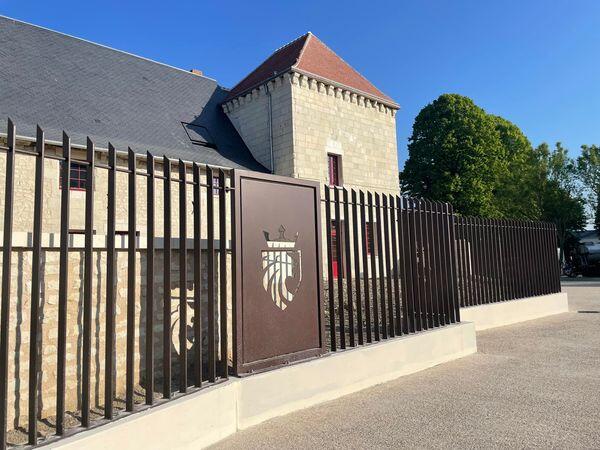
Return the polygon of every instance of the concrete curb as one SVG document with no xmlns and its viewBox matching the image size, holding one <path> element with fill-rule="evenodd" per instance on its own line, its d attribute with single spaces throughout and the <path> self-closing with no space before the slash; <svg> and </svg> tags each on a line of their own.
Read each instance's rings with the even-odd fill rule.
<svg viewBox="0 0 600 450">
<path fill-rule="evenodd" d="M 568 295 L 562 292 L 554 294 L 533 297 L 469 307 L 460 309 L 461 320 L 466 321 L 473 322 L 477 331 L 503 326 L 526 321 L 557 314 L 568 312 Z"/>
<path fill-rule="evenodd" d="M 150 449 L 196 449 L 208 446 L 242 429 L 255 425 L 269 419 L 345 395 L 477 352 L 474 323 L 462 322 L 457 324 L 337 353 L 321 358 L 240 379 L 235 379 L 127 417 L 98 428 L 50 444 L 45 448 L 98 450 L 107 448 Z"/>
</svg>

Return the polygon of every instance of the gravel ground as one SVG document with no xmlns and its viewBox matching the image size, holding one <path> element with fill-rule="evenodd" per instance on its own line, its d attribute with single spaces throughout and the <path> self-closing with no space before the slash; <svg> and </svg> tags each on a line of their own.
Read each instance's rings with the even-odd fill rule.
<svg viewBox="0 0 600 450">
<path fill-rule="evenodd" d="M 600 448 L 600 281 L 576 281 L 565 282 L 563 288 L 570 296 L 570 312 L 552 317 L 478 333 L 478 354 L 461 359 L 326 403 L 278 418 L 236 434 L 215 446 L 222 449 L 239 448 L 249 449 L 268 448 L 457 448 L 533 448 Z"/>
</svg>

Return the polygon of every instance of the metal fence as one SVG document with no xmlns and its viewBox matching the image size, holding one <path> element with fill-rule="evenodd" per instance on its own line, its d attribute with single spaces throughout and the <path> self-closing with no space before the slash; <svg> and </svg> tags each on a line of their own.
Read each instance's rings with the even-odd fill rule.
<svg viewBox="0 0 600 450">
<path fill-rule="evenodd" d="M 97 266 L 92 254 L 102 252 L 106 258 L 106 281 L 103 300 L 104 362 L 101 375 L 104 381 L 104 400 L 99 402 L 103 419 L 112 420 L 116 414 L 139 410 L 161 401 L 154 380 L 162 378 L 162 399 L 173 398 L 171 342 L 173 333 L 178 333 L 179 343 L 177 386 L 179 392 L 184 393 L 228 377 L 227 302 L 227 236 L 233 236 L 228 223 L 232 191 L 226 184 L 226 170 L 145 155 L 145 170 L 137 169 L 140 156 L 129 149 L 128 153 L 118 153 L 109 143 L 106 163 L 97 162 L 95 145 L 88 137 L 84 160 L 73 159 L 71 139 L 63 132 L 62 154 L 46 152 L 43 130 L 38 127 L 35 150 L 16 148 L 16 126 L 8 120 L 7 146 L 2 148 L 6 156 L 3 234 L 3 260 L 0 322 L 0 450 L 7 447 L 7 416 L 8 386 L 16 384 L 8 369 L 14 351 L 9 345 L 9 330 L 20 325 L 9 321 L 16 301 L 11 292 L 12 275 L 14 204 L 15 189 L 20 183 L 15 178 L 15 160 L 18 153 L 35 159 L 35 201 L 31 251 L 32 258 L 29 336 L 29 360 L 20 364 L 30 367 L 28 378 L 28 409 L 27 442 L 34 446 L 40 438 L 38 427 L 42 357 L 47 358 L 40 345 L 40 304 L 48 295 L 40 289 L 45 255 L 54 249 L 47 248 L 43 238 L 44 190 L 48 186 L 44 176 L 45 162 L 52 159 L 60 162 L 60 230 L 59 263 L 58 317 L 55 379 L 43 381 L 55 385 L 55 434 L 60 436 L 69 432 L 68 428 L 80 429 L 92 426 L 91 376 L 92 336 L 95 331 L 92 322 L 93 282 Z M 117 278 L 115 261 L 118 250 L 127 254 L 126 309 L 126 386 L 124 399 L 117 399 L 115 382 L 116 362 L 115 327 Z M 79 252 L 83 255 L 81 360 L 67 359 L 67 336 L 74 324 L 67 321 L 67 304 L 72 284 L 69 278 L 69 256 Z M 85 166 L 85 242 L 82 248 L 72 248 L 73 234 L 70 229 L 71 165 L 73 161 Z M 99 170 L 107 170 L 106 241 L 101 248 L 94 244 L 94 198 Z M 80 365 L 81 389 L 78 411 L 68 411 L 65 403 L 66 373 L 75 370 L 73 364 Z M 127 239 L 124 248 L 116 248 L 116 198 L 127 197 Z M 179 331 L 172 331 L 171 290 L 174 257 L 179 269 Z M 162 321 L 162 369 L 157 371 L 155 350 L 157 331 L 155 304 L 160 295 L 164 306 Z M 143 214 L 146 220 L 144 277 L 135 277 L 141 250 L 138 245 L 141 240 L 137 222 Z M 158 240 L 155 219 L 158 214 L 164 215 L 162 274 L 155 267 Z M 188 300 L 186 292 L 193 284 L 193 354 L 188 355 Z M 171 195 L 175 188 L 179 192 L 179 238 L 173 238 Z M 135 392 L 134 365 L 141 356 L 145 360 L 140 370 L 144 393 Z M 142 307 L 145 311 L 145 321 L 136 310 L 136 283 L 144 278 Z M 156 180 L 162 180 L 164 201 L 162 210 L 156 210 Z M 145 208 L 139 208 L 137 191 L 144 180 L 146 192 Z M 123 192 L 117 189 L 116 178 L 119 173 L 127 175 L 127 190 Z M 193 246 L 188 246 L 187 215 L 193 215 Z M 135 338 L 146 335 L 144 347 L 136 354 Z M 187 209 L 188 189 L 193 191 L 193 208 Z M 201 299 L 203 278 L 208 285 L 206 297 Z M 66 413 L 77 420 L 69 425 L 65 419 Z M 178 177 L 173 175 L 172 168 L 177 163 Z M 204 333 L 209 345 L 200 345 Z M 164 167 L 160 173 L 155 169 L 158 162 Z M 188 270 L 194 274 L 188 281 Z"/>
<path fill-rule="evenodd" d="M 327 255 L 328 325 L 331 351 L 338 350 L 446 325 L 460 321 L 456 275 L 457 270 L 454 249 L 454 217 L 451 204 L 437 202 L 326 186 L 324 200 Z"/>
<path fill-rule="evenodd" d="M 89 137 L 86 146 L 73 146 L 67 134 L 50 148 L 40 127 L 33 146 L 16 145 L 16 126 L 9 120 L 6 146 L 1 148 L 5 162 L 4 202 L 2 280 L 0 303 L 0 450 L 7 448 L 9 408 L 20 410 L 20 375 L 28 380 L 23 403 L 27 414 L 13 413 L 16 428 L 26 423 L 22 433 L 29 445 L 37 445 L 41 437 L 64 436 L 226 379 L 229 372 L 229 334 L 241 333 L 227 312 L 236 302 L 237 277 L 236 242 L 235 193 L 230 170 L 129 152 L 119 152 L 109 143 L 106 151 L 97 149 Z M 456 216 L 450 204 L 351 189 L 325 186 L 323 199 L 326 258 L 326 323 L 329 350 L 336 351 L 460 322 L 460 307 L 556 292 L 560 291 L 555 229 L 551 224 L 507 220 L 497 221 Z M 15 221 L 24 219 L 14 212 L 29 182 L 35 189 L 27 194 L 34 207 L 17 211 L 32 211 L 31 231 L 26 242 L 16 249 Z M 24 291 L 15 293 L 15 270 L 27 272 L 19 252 L 28 252 L 30 263 L 29 311 L 22 315 Z M 57 277 L 56 316 L 50 318 L 48 285 L 52 269 Z M 84 230 L 73 230 L 73 195 L 84 208 Z M 57 215 L 54 246 L 44 218 L 51 213 Z M 15 172 L 18 158 L 28 159 L 32 173 Z M 61 166 L 54 181 L 44 173 L 49 161 Z M 55 192 L 57 212 L 48 204 L 45 189 Z M 106 231 L 104 241 L 95 234 L 100 216 Z M 44 351 L 48 340 L 57 345 L 55 353 Z M 50 253 L 57 255 L 55 270 L 50 263 Z M 80 191 L 77 195 L 70 188 L 73 180 Z M 79 286 L 73 280 L 80 265 Z M 78 385 L 73 399 L 72 376 Z M 314 227 L 319 236 L 319 214 Z M 53 321 L 48 339 L 47 321 Z M 73 303 L 79 310 L 73 320 Z M 19 345 L 26 345 L 28 351 L 21 353 Z M 48 429 L 40 431 L 41 418 Z M 73 174 L 72 163 L 79 165 Z M 319 200 L 318 188 L 313 203 Z"/>
<path fill-rule="evenodd" d="M 550 223 L 518 220 L 498 220 L 469 217 L 455 217 L 459 293 L 461 307 L 477 305 L 560 292 L 560 277 L 557 250 L 557 238 L 555 225 Z"/>
</svg>

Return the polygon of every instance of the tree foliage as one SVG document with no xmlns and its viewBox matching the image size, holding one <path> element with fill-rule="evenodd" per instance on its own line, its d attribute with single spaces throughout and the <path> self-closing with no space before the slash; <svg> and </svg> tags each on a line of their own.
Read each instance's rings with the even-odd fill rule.
<svg viewBox="0 0 600 450">
<path fill-rule="evenodd" d="M 412 135 L 409 140 L 409 157 L 399 178 L 404 193 L 452 203 L 458 213 L 465 215 L 547 220 L 556 223 L 561 251 L 571 231 L 585 227 L 585 210 L 580 188 L 582 183 L 598 197 L 600 190 L 600 149 L 594 146 L 585 148 L 577 162 L 570 158 L 567 150 L 559 143 L 552 149 L 545 143 L 534 149 L 525 135 L 516 125 L 501 117 L 488 114 L 467 97 L 454 94 L 444 94 L 421 110 L 414 122 Z M 600 207 L 596 201 L 598 224 L 600 229 Z"/>
<path fill-rule="evenodd" d="M 452 203 L 457 211 L 463 214 L 490 217 L 537 218 L 540 214 L 535 192 L 536 162 L 531 143 L 516 125 L 498 116 L 489 115 L 469 98 L 455 94 L 444 94 L 423 109 L 416 118 L 413 127 L 413 133 L 409 140 L 409 157 L 401 174 L 401 184 L 404 191 L 411 194 Z"/>
<path fill-rule="evenodd" d="M 414 122 L 412 135 L 409 140 L 409 156 L 401 176 L 402 189 L 409 194 L 452 203 L 457 211 L 464 214 L 487 216 L 498 216 L 498 210 L 494 200 L 494 189 L 501 174 L 507 170 L 503 166 L 502 147 L 494 119 L 488 115 L 469 98 L 454 94 L 444 94 L 421 110 Z"/>
<path fill-rule="evenodd" d="M 600 233 L 600 147 L 596 145 L 588 146 L 584 144 L 581 148 L 581 154 L 577 160 L 577 171 L 586 196 L 586 202 L 591 216 L 593 216 L 595 229 Z"/>
</svg>

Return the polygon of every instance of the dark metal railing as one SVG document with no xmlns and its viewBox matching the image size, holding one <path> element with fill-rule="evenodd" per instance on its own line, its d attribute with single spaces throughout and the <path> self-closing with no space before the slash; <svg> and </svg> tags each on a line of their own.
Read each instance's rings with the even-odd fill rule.
<svg viewBox="0 0 600 450">
<path fill-rule="evenodd" d="M 454 242 L 454 216 L 451 205 L 418 199 L 325 186 L 325 228 L 327 247 L 327 279 L 330 350 L 334 351 L 351 347 L 459 322 L 457 272 Z"/>
<path fill-rule="evenodd" d="M 15 155 L 35 158 L 35 190 L 32 245 L 26 249 L 32 252 L 31 297 L 29 351 L 27 443 L 34 446 L 41 440 L 38 428 L 42 357 L 40 346 L 40 304 L 49 295 L 42 291 L 43 254 L 57 249 L 42 248 L 44 205 L 44 160 L 60 161 L 60 230 L 57 345 L 56 360 L 56 435 L 61 436 L 73 431 L 73 426 L 66 423 L 67 408 L 66 394 L 71 364 L 81 364 L 81 384 L 79 410 L 69 412 L 79 419 L 76 430 L 93 426 L 91 411 L 93 407 L 90 396 L 92 389 L 93 290 L 94 268 L 93 252 L 106 254 L 106 266 L 104 363 L 101 375 L 104 379 L 104 401 L 100 406 L 106 419 L 145 408 L 135 396 L 135 363 L 141 355 L 136 354 L 136 319 L 136 296 L 140 296 L 145 312 L 145 326 L 138 332 L 145 335 L 145 348 L 140 348 L 146 359 L 140 370 L 146 407 L 155 404 L 155 302 L 161 281 L 156 279 L 156 239 L 155 219 L 157 212 L 155 180 L 164 180 L 164 201 L 161 213 L 164 217 L 163 281 L 162 392 L 164 400 L 172 398 L 171 317 L 172 253 L 179 253 L 179 368 L 179 393 L 189 392 L 188 365 L 193 364 L 193 387 L 200 388 L 205 380 L 211 383 L 228 378 L 227 301 L 234 281 L 229 276 L 227 254 L 234 261 L 233 248 L 228 246 L 228 235 L 233 239 L 231 208 L 234 191 L 225 183 L 229 173 L 223 169 L 162 158 L 163 175 L 157 175 L 155 167 L 156 158 L 150 153 L 145 154 L 146 170 L 138 170 L 137 165 L 142 156 L 131 151 L 119 152 L 109 143 L 106 164 L 97 163 L 95 145 L 88 137 L 84 160 L 72 158 L 72 144 L 68 135 L 63 132 L 62 155 L 47 151 L 43 129 L 37 128 L 35 151 L 16 147 L 16 127 L 9 118 L 8 123 L 5 170 L 6 174 L 3 231 L 2 289 L 0 311 L 0 450 L 7 448 L 9 367 L 10 312 L 16 300 L 11 297 L 14 210 L 15 192 Z M 71 162 L 86 166 L 83 264 L 81 290 L 81 361 L 67 359 L 69 322 L 68 303 L 72 289 L 69 277 L 69 255 L 82 250 L 72 247 L 69 230 L 71 207 Z M 116 326 L 117 291 L 116 204 L 118 196 L 127 196 L 127 252 L 125 378 L 124 411 L 116 408 Z M 106 245 L 101 248 L 94 246 L 94 195 L 98 178 L 97 169 L 107 170 Z M 138 177 L 146 178 L 146 235 L 145 263 L 141 258 L 142 249 L 138 244 L 138 221 L 143 212 L 138 209 L 137 198 Z M 193 268 L 193 332 L 195 347 L 191 359 L 187 352 L 187 307 L 188 267 Z M 179 227 L 178 250 L 172 248 L 172 183 L 179 186 Z M 187 215 L 187 187 L 193 189 L 193 248 L 188 248 Z M 138 290 L 136 270 L 141 262 L 146 272 L 145 301 Z M 121 190 L 117 184 L 117 173 L 127 173 L 127 188 Z M 208 274 L 206 295 L 202 290 L 203 274 Z M 176 163 L 179 169 L 178 178 L 172 177 L 172 166 Z M 207 334 L 208 346 L 202 347 L 202 334 Z M 206 203 L 206 212 L 200 207 L 204 195 Z M 194 180 L 186 178 L 190 167 Z M 206 174 L 206 182 L 201 182 L 203 170 Z M 217 220 L 219 224 L 217 236 L 214 228 Z M 207 324 L 207 331 L 203 330 L 203 318 Z M 205 249 L 200 247 L 204 239 L 207 243 Z M 218 186 L 214 182 L 214 176 L 218 177 Z"/>
<path fill-rule="evenodd" d="M 41 307 L 49 295 L 42 291 L 46 252 L 59 251 L 57 343 L 55 380 L 43 381 L 56 387 L 56 435 L 60 436 L 96 425 L 99 415 L 107 419 L 140 410 L 228 377 L 228 302 L 235 303 L 236 269 L 235 239 L 234 190 L 226 184 L 230 173 L 224 169 L 132 152 L 119 152 L 109 143 L 105 163 L 96 160 L 99 151 L 89 137 L 81 160 L 72 157 L 73 146 L 67 133 L 63 133 L 62 149 L 45 145 L 43 130 L 38 126 L 34 150 L 16 147 L 16 126 L 8 120 L 7 146 L 0 148 L 6 153 L 2 275 L 0 306 L 0 450 L 7 448 L 8 412 L 10 313 L 17 300 L 11 298 L 15 186 L 15 154 L 35 159 L 35 190 L 32 244 L 25 249 L 32 252 L 29 353 L 27 443 L 39 444 L 42 353 L 40 346 L 44 314 Z M 327 320 L 330 351 L 336 351 L 461 322 L 459 306 L 470 306 L 560 291 L 555 227 L 549 223 L 471 218 L 454 215 L 451 204 L 325 185 L 324 196 L 327 269 Z M 44 161 L 60 161 L 60 248 L 44 247 Z M 117 344 L 118 274 L 118 251 L 127 252 L 127 271 L 125 307 L 125 407 L 119 406 L 117 371 Z M 69 257 L 77 251 L 82 254 L 81 307 L 81 354 L 68 359 L 70 320 L 68 307 L 73 284 L 69 277 Z M 71 244 L 71 161 L 86 167 L 84 250 Z M 93 327 L 95 294 L 94 281 L 102 261 L 93 257 L 98 252 L 105 256 L 106 289 L 103 293 L 104 361 L 100 364 L 99 348 L 93 349 L 93 339 L 100 341 L 99 322 Z M 98 215 L 94 208 L 96 186 L 100 170 L 107 170 L 106 193 L 106 243 L 101 247 L 93 244 Z M 73 410 L 66 400 L 72 364 L 80 364 L 81 382 L 78 410 Z M 118 198 L 127 196 L 127 232 L 127 246 L 116 247 Z M 179 283 L 178 330 L 173 330 L 171 286 Z M 138 204 L 139 178 L 146 178 L 144 209 Z M 193 285 L 193 317 L 188 318 L 187 285 Z M 188 352 L 188 319 L 192 319 L 193 351 Z M 145 217 L 146 247 L 136 236 Z M 171 345 L 174 331 L 180 349 L 173 362 Z M 90 396 L 102 377 L 105 395 Z M 163 182 L 163 204 L 157 202 L 157 179 Z M 179 238 L 173 239 L 173 213 L 177 213 Z M 126 187 L 116 184 L 119 173 L 127 176 Z M 157 232 L 155 220 L 164 215 L 163 229 Z M 79 420 L 75 428 L 65 418 L 70 414 Z M 190 246 L 188 242 L 188 214 L 192 221 Z M 144 390 L 143 395 L 135 388 L 137 375 Z M 92 358 L 95 354 L 97 370 L 92 379 Z M 162 354 L 155 355 L 157 340 L 162 343 Z M 190 212 L 187 200 L 191 188 L 193 204 Z M 137 269 L 145 270 L 145 278 L 137 275 Z M 136 338 L 145 338 L 136 349 Z M 145 158 L 145 170 L 137 168 Z M 137 302 L 142 310 L 136 318 Z M 141 363 L 136 375 L 136 360 Z"/>
<path fill-rule="evenodd" d="M 555 225 L 550 223 L 519 220 L 504 220 L 484 219 L 473 217 L 456 217 L 455 225 L 458 268 L 458 280 L 461 307 L 464 307 L 560 292 L 560 278 L 557 251 L 557 238 Z"/>
</svg>

